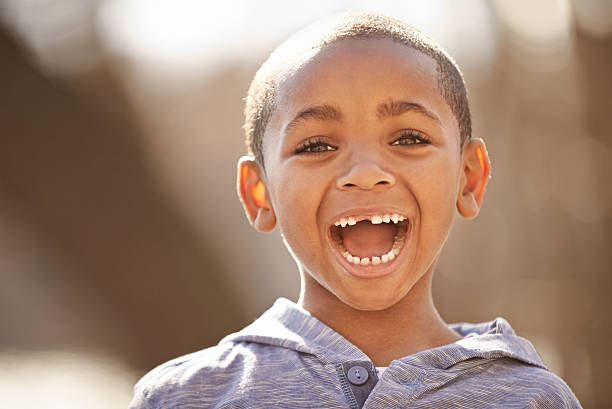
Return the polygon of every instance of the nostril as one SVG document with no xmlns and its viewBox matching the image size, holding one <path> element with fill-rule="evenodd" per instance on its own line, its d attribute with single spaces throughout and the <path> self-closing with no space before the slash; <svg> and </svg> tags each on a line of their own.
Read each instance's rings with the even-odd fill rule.
<svg viewBox="0 0 612 409">
<path fill-rule="evenodd" d="M 384 180 L 376 182 L 374 184 L 369 186 L 370 187 L 365 187 L 360 184 L 350 183 L 345 183 L 341 186 L 344 188 L 350 188 L 348 189 L 357 188 L 371 188 L 375 186 L 389 186 L 392 184 L 388 181 Z"/>
</svg>

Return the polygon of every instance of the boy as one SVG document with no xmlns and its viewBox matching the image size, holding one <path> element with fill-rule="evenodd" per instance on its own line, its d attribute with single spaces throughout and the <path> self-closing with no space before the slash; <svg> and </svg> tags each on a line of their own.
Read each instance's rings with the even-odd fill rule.
<svg viewBox="0 0 612 409">
<path fill-rule="evenodd" d="M 281 45 L 258 71 L 247 95 L 245 126 L 250 155 L 240 159 L 238 166 L 238 193 L 249 220 L 256 230 L 266 233 L 278 225 L 286 245 L 296 261 L 301 275 L 301 293 L 297 304 L 282 298 L 256 321 L 238 333 L 227 336 L 218 345 L 168 362 L 153 370 L 137 384 L 132 408 L 269 407 L 295 408 L 478 407 L 581 407 L 569 387 L 545 367 L 530 342 L 515 335 L 508 323 L 500 318 L 488 323 L 447 325 L 436 311 L 431 294 L 431 280 L 438 256 L 450 230 L 455 210 L 468 219 L 477 216 L 491 169 L 483 140 L 471 138 L 470 116 L 463 79 L 453 60 L 432 41 L 405 24 L 377 14 L 351 13 L 333 17 L 299 33 Z"/>
</svg>

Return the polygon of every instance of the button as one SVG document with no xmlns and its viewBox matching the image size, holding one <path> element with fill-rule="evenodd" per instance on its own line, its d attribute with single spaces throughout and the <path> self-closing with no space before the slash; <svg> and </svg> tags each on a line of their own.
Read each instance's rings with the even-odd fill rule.
<svg viewBox="0 0 612 409">
<path fill-rule="evenodd" d="M 364 367 L 356 365 L 350 368 L 347 373 L 348 378 L 351 383 L 355 385 L 360 385 L 366 382 L 369 376 L 367 371 Z"/>
</svg>

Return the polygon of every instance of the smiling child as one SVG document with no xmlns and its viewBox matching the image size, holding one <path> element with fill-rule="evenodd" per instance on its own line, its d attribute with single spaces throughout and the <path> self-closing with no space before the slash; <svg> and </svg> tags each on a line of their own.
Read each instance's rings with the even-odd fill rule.
<svg viewBox="0 0 612 409">
<path fill-rule="evenodd" d="M 277 49 L 256 74 L 247 96 L 245 129 L 250 153 L 238 162 L 238 193 L 252 227 L 264 233 L 278 228 L 299 269 L 302 287 L 297 304 L 282 298 L 250 326 L 225 338 L 216 346 L 168 362 L 150 372 L 137 384 L 132 408 L 219 407 L 339 408 L 440 407 L 581 407 L 567 384 L 548 370 L 529 341 L 516 335 L 504 318 L 481 324 L 445 324 L 432 300 L 432 278 L 440 252 L 450 232 L 455 212 L 468 219 L 478 215 L 491 168 L 483 140 L 472 138 L 470 116 L 463 77 L 453 60 L 433 41 L 404 23 L 373 13 L 348 13 L 327 18 L 295 35 Z"/>
</svg>

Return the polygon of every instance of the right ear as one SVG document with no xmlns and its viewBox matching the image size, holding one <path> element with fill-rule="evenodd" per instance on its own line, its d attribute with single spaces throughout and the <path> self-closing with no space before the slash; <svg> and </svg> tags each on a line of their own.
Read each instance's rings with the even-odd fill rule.
<svg viewBox="0 0 612 409">
<path fill-rule="evenodd" d="M 276 221 L 276 216 L 270 203 L 267 190 L 262 175 L 264 175 L 263 168 L 250 156 L 244 156 L 239 159 L 237 169 L 237 191 L 247 217 L 252 225 L 257 231 L 264 232 L 269 232 L 275 227 Z"/>
</svg>

